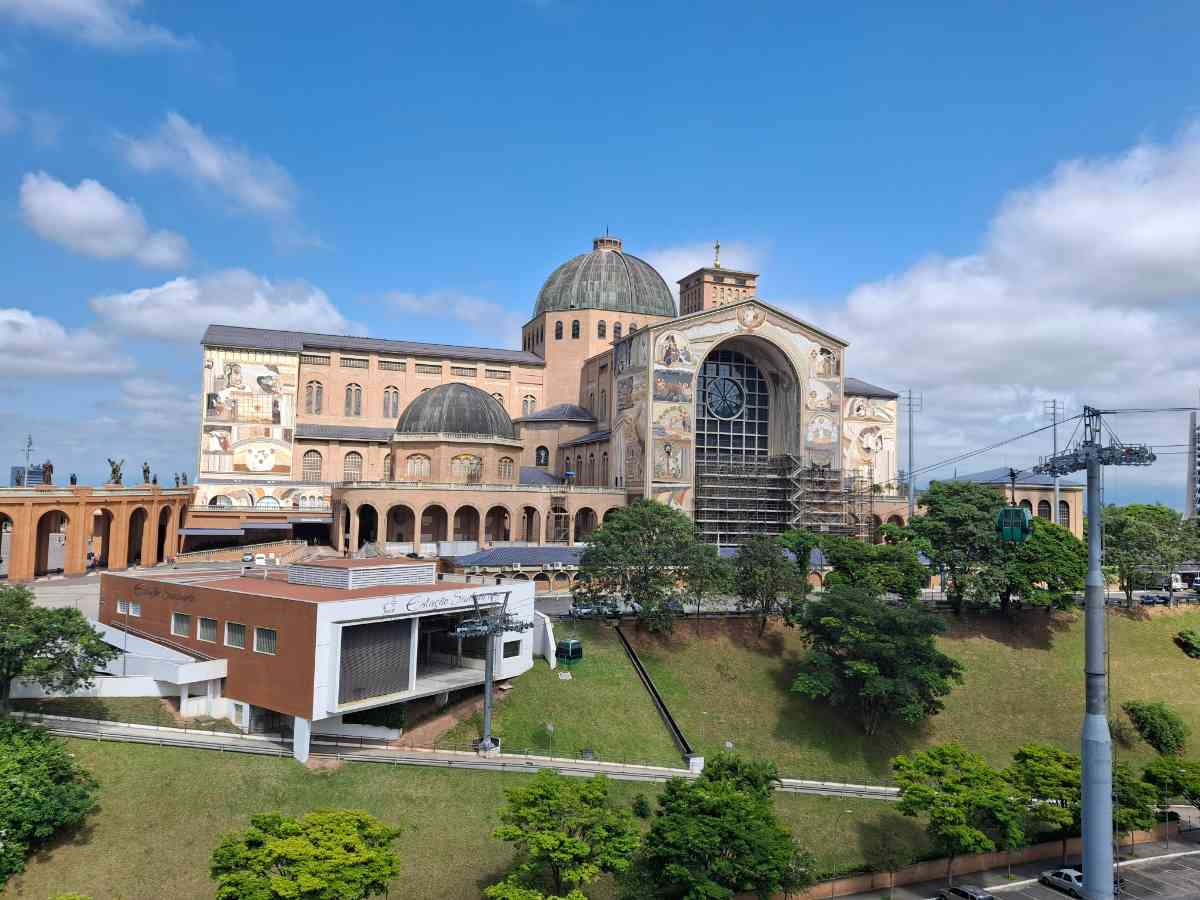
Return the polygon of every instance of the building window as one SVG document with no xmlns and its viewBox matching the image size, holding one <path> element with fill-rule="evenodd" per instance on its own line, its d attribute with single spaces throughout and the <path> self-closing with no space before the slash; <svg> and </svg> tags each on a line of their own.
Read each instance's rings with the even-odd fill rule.
<svg viewBox="0 0 1200 900">
<path fill-rule="evenodd" d="M 600 392 L 600 404 L 598 412 L 599 412 L 602 418 L 607 418 L 608 407 L 607 392 L 603 388 Z"/>
<path fill-rule="evenodd" d="M 366 358 L 350 358 L 342 356 L 340 359 L 340 366 L 344 368 L 348 368 L 365 369 L 369 368 L 369 360 Z"/>
<path fill-rule="evenodd" d="M 555 340 L 561 340 L 563 337 L 563 324 L 561 320 L 555 323 L 555 327 L 554 336 Z"/>
<path fill-rule="evenodd" d="M 637 331 L 639 327 L 637 323 L 631 323 L 629 327 L 629 333 L 632 334 Z"/>
<path fill-rule="evenodd" d="M 323 386 L 321 382 L 315 380 L 306 383 L 304 407 L 306 413 L 311 414 L 321 414 L 323 405 Z"/>
<path fill-rule="evenodd" d="M 455 366 L 451 365 L 450 369 L 451 375 L 456 377 L 473 378 L 477 376 L 477 368 L 469 367 Z"/>
<path fill-rule="evenodd" d="M 503 658 L 507 659 L 519 657 L 521 650 L 521 640 L 514 640 L 503 643 Z"/>
<path fill-rule="evenodd" d="M 318 482 L 322 480 L 323 462 L 322 454 L 318 450 L 310 449 L 304 453 L 302 460 L 302 477 L 305 482 Z"/>
<path fill-rule="evenodd" d="M 608 482 L 608 455 L 605 451 L 601 456 L 600 484 L 607 486 Z"/>
<path fill-rule="evenodd" d="M 470 454 L 459 454 L 451 459 L 451 479 L 457 483 L 480 483 L 482 461 L 480 457 Z"/>
<path fill-rule="evenodd" d="M 498 463 L 498 476 L 503 480 L 512 480 L 514 469 L 514 462 L 512 458 L 506 456 L 501 458 Z"/>
<path fill-rule="evenodd" d="M 573 320 L 572 324 L 571 333 L 572 339 L 578 339 L 581 334 L 581 325 L 579 320 Z"/>
<path fill-rule="evenodd" d="M 211 498 L 208 505 L 211 507 L 231 507 L 234 505 L 232 499 L 226 495 L 217 495 Z"/>
<path fill-rule="evenodd" d="M 383 465 L 383 476 L 385 481 L 392 481 L 394 468 L 393 457 L 391 453 L 385 454 Z"/>
<path fill-rule="evenodd" d="M 597 336 L 600 340 L 606 338 L 606 334 L 607 328 L 605 321 L 602 320 L 597 323 Z"/>
<path fill-rule="evenodd" d="M 540 446 L 536 448 L 535 455 L 535 465 L 541 467 L 549 466 L 550 461 L 548 448 L 544 446 Z"/>
<path fill-rule="evenodd" d="M 363 456 L 355 450 L 347 453 L 344 459 L 343 476 L 343 482 L 360 481 L 362 477 Z"/>
<path fill-rule="evenodd" d="M 350 384 L 346 386 L 345 392 L 344 415 L 348 417 L 362 415 L 362 400 L 363 392 L 361 386 L 357 384 Z"/>
<path fill-rule="evenodd" d="M 408 456 L 406 464 L 407 477 L 412 480 L 424 480 L 430 478 L 431 466 L 431 461 L 429 456 L 418 454 Z"/>
<path fill-rule="evenodd" d="M 398 388 L 394 386 L 388 386 L 384 391 L 383 412 L 383 417 L 396 418 L 399 416 L 399 401 L 400 393 Z"/>
<path fill-rule="evenodd" d="M 254 633 L 254 652 L 271 655 L 276 655 L 277 651 L 277 630 L 270 628 L 256 627 Z"/>
<path fill-rule="evenodd" d="M 1038 517 L 1048 520 L 1051 520 L 1051 504 L 1046 500 L 1040 500 L 1038 504 L 1038 511 L 1037 513 Z"/>
<path fill-rule="evenodd" d="M 1068 501 L 1064 500 L 1060 500 L 1058 506 L 1058 524 L 1065 528 L 1070 528 L 1070 509 Z"/>
<path fill-rule="evenodd" d="M 191 616 L 187 614 L 175 612 L 172 616 L 171 631 L 172 635 L 185 637 L 190 636 L 191 630 Z"/>
<path fill-rule="evenodd" d="M 595 462 L 595 454 L 589 454 L 588 462 L 587 479 L 587 484 L 595 484 L 596 469 Z"/>
<path fill-rule="evenodd" d="M 379 359 L 376 366 L 381 370 L 394 371 L 406 371 L 406 362 L 401 360 Z"/>
<path fill-rule="evenodd" d="M 485 374 L 487 378 L 495 380 L 510 380 L 511 374 L 509 370 L 485 369 Z"/>
<path fill-rule="evenodd" d="M 306 365 L 323 366 L 328 366 L 330 363 L 330 356 L 317 354 L 301 354 L 300 359 L 301 363 Z"/>
<path fill-rule="evenodd" d="M 129 615 L 133 617 L 141 617 L 141 606 L 140 602 L 132 601 L 129 604 Z"/>
<path fill-rule="evenodd" d="M 225 628 L 225 645 L 237 649 L 245 649 L 246 641 L 246 625 L 234 622 L 227 622 Z"/>
<path fill-rule="evenodd" d="M 522 415 L 527 416 L 534 412 L 536 408 L 536 400 L 534 396 L 530 395 L 526 395 L 522 401 Z"/>
<path fill-rule="evenodd" d="M 613 324 L 613 335 L 614 341 L 620 340 L 622 336 L 622 325 L 618 322 Z"/>
<path fill-rule="evenodd" d="M 263 496 L 256 501 L 254 505 L 257 508 L 262 508 L 277 509 L 281 508 L 280 502 L 277 498 L 270 496 Z"/>
<path fill-rule="evenodd" d="M 595 413 L 595 395 L 593 391 L 589 391 L 588 396 L 586 409 L 590 412 Z"/>
<path fill-rule="evenodd" d="M 129 604 L 128 600 L 117 599 L 117 613 L 125 615 L 129 614 Z"/>
<path fill-rule="evenodd" d="M 417 374 L 442 376 L 442 366 L 439 364 L 416 363 L 415 370 Z"/>
<path fill-rule="evenodd" d="M 206 617 L 199 617 L 197 624 L 197 640 L 215 643 L 217 639 L 217 619 Z"/>
<path fill-rule="evenodd" d="M 504 405 L 504 398 L 502 394 L 497 392 L 491 395 L 494 399 L 502 405 Z"/>
</svg>

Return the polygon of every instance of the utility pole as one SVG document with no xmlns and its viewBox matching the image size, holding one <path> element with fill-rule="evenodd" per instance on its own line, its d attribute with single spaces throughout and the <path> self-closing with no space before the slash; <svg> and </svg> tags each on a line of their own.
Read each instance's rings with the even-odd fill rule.
<svg viewBox="0 0 1200 900">
<path fill-rule="evenodd" d="M 908 416 L 907 436 L 908 444 L 908 486 L 907 494 L 908 522 L 912 519 L 915 513 L 914 442 L 914 414 L 923 410 L 923 394 L 914 394 L 911 389 L 907 389 L 901 399 L 902 407 L 907 410 Z"/>
<path fill-rule="evenodd" d="M 1042 406 L 1044 414 L 1050 417 L 1052 421 L 1053 447 L 1053 456 L 1058 456 L 1057 424 L 1064 412 L 1064 405 L 1057 399 L 1043 401 Z M 1060 494 L 1060 476 L 1054 475 L 1054 503 L 1052 521 L 1059 524 Z"/>
<path fill-rule="evenodd" d="M 1156 458 L 1147 445 L 1124 445 L 1115 440 L 1108 446 L 1102 446 L 1102 411 L 1085 406 L 1083 413 L 1083 438 L 1078 446 L 1043 460 L 1033 471 L 1056 476 L 1087 470 L 1088 570 L 1085 595 L 1085 713 L 1081 736 L 1082 764 L 1083 895 L 1090 900 L 1112 900 L 1114 873 L 1113 822 L 1112 746 L 1108 720 L 1104 578 L 1101 570 L 1103 527 L 1101 473 L 1104 465 L 1150 465 Z"/>
</svg>

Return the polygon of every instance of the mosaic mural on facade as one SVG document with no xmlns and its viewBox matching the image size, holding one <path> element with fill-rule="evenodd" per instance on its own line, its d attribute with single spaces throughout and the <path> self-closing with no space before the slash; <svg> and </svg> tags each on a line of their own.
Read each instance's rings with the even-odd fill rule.
<svg viewBox="0 0 1200 900">
<path fill-rule="evenodd" d="M 842 451 L 847 469 L 865 469 L 870 465 L 874 482 L 881 484 L 891 484 L 895 482 L 898 462 L 896 400 L 879 398 L 847 397 L 845 404 L 842 437 Z"/>
<path fill-rule="evenodd" d="M 205 354 L 204 375 L 205 412 L 201 438 L 201 474 L 289 477 L 292 469 L 292 444 L 298 371 L 297 358 L 276 354 L 208 349 Z"/>
<path fill-rule="evenodd" d="M 653 373 L 654 381 L 654 388 L 653 397 L 655 401 L 666 401 L 674 403 L 691 403 L 693 399 L 693 377 L 692 372 L 657 369 Z"/>
<path fill-rule="evenodd" d="M 652 464 L 654 481 L 672 483 L 691 482 L 691 442 L 686 441 L 656 438 L 653 442 Z"/>
<path fill-rule="evenodd" d="M 670 332 L 658 338 L 655 359 L 656 366 L 671 369 L 694 369 L 696 364 L 695 356 L 689 346 L 687 339 L 681 334 Z"/>
</svg>

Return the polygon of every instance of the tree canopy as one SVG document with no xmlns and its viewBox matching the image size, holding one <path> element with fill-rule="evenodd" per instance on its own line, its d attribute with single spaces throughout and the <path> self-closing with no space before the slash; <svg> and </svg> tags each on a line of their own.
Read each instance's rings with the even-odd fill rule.
<svg viewBox="0 0 1200 900">
<path fill-rule="evenodd" d="M 651 897 L 681 900 L 720 900 L 748 892 L 765 899 L 780 891 L 800 889 L 814 881 L 813 856 L 796 845 L 787 829 L 779 822 L 770 795 L 778 779 L 773 764 L 748 762 L 720 753 L 709 761 L 697 780 L 671 779 L 660 797 L 656 816 L 629 873 L 622 880 L 622 897 L 633 900 Z"/>
<path fill-rule="evenodd" d="M 530 900 L 539 896 L 575 898 L 582 895 L 580 890 L 603 874 L 625 872 L 639 841 L 639 829 L 632 814 L 611 804 L 607 779 L 601 774 L 588 779 L 566 777 L 545 769 L 519 787 L 505 790 L 506 804 L 500 814 L 501 825 L 494 831 L 494 837 L 514 844 L 518 851 L 517 864 L 505 879 L 485 890 L 485 896 L 502 900 Z"/>
<path fill-rule="evenodd" d="M 797 568 L 787 556 L 784 548 L 776 537 L 767 535 L 756 535 L 740 545 L 734 565 L 734 584 L 740 606 L 754 611 L 759 620 L 759 634 L 763 633 L 770 617 L 775 614 L 786 615 L 792 610 L 792 596 L 802 593 L 801 582 Z"/>
<path fill-rule="evenodd" d="M 687 593 L 699 616 L 703 605 L 715 596 L 731 593 L 733 589 L 733 567 L 729 561 L 721 557 L 717 546 L 699 541 L 693 541 L 687 553 L 685 577 Z"/>
<path fill-rule="evenodd" d="M 1104 515 L 1104 562 L 1116 569 L 1120 588 L 1125 594 L 1127 604 L 1132 605 L 1134 589 L 1156 588 L 1160 578 L 1171 574 L 1181 561 L 1200 555 L 1200 537 L 1195 520 L 1185 520 L 1178 511 L 1159 504 L 1131 504 L 1124 506 L 1107 506 Z"/>
<path fill-rule="evenodd" d="M 7 719 L 0 719 L 0 864 L 0 887 L 13 875 L 23 870 L 28 852 L 50 839 L 62 829 L 79 825 L 96 806 L 97 782 L 76 761 L 62 742 L 43 729 Z"/>
<path fill-rule="evenodd" d="M 981 567 L 993 564 L 999 551 L 999 544 L 995 532 L 996 515 L 1006 502 L 1000 492 L 989 486 L 972 482 L 934 481 L 919 499 L 926 512 L 911 519 L 908 529 L 927 542 L 930 559 L 943 569 L 947 596 L 956 610 L 961 610 L 968 593 L 973 589 L 976 576 Z"/>
<path fill-rule="evenodd" d="M 1145 769 L 1143 780 L 1156 788 L 1164 799 L 1180 798 L 1200 811 L 1200 761 L 1185 760 L 1169 756 L 1159 756 Z"/>
<path fill-rule="evenodd" d="M 13 680 L 19 677 L 30 679 L 49 691 L 69 692 L 90 686 L 95 675 L 110 661 L 119 656 L 119 651 L 106 643 L 78 609 L 70 608 L 48 608 L 35 606 L 32 592 L 21 586 L 0 586 L 0 690 L 0 711 L 7 710 Z"/>
<path fill-rule="evenodd" d="M 837 707 L 845 707 L 856 713 L 866 734 L 874 734 L 888 717 L 913 725 L 940 711 L 954 684 L 962 682 L 962 665 L 938 650 L 934 637 L 945 629 L 945 623 L 936 615 L 916 605 L 885 603 L 869 588 L 836 584 L 804 605 L 794 620 L 804 632 L 809 649 L 790 689 L 811 699 L 824 700 Z"/>
<path fill-rule="evenodd" d="M 385 895 L 390 882 L 400 873 L 400 860 L 392 845 L 403 830 L 384 824 L 366 812 L 355 810 L 330 809 L 314 811 L 299 818 L 272 813 L 253 816 L 246 832 L 225 835 L 212 854 L 211 875 L 218 882 L 216 900 L 354 900 Z"/>
<path fill-rule="evenodd" d="M 829 535 L 821 539 L 820 546 L 832 571 L 826 578 L 825 585 L 844 584 L 863 587 L 875 593 L 891 593 L 908 600 L 916 600 L 929 577 L 929 569 L 919 561 L 915 545 L 907 542 L 874 545 L 848 537 Z"/>
<path fill-rule="evenodd" d="M 593 602 L 615 597 L 637 606 L 640 618 L 656 629 L 669 629 L 673 622 L 673 612 L 667 601 L 675 597 L 681 576 L 691 559 L 696 541 L 691 520 L 683 513 L 651 500 L 641 499 L 626 507 L 614 510 L 599 527 L 590 534 L 579 564 L 579 583 L 575 590 L 576 597 Z"/>
</svg>

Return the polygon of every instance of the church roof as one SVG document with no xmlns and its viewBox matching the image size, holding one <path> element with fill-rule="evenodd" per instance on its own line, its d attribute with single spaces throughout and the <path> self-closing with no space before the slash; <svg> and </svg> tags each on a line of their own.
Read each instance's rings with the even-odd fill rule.
<svg viewBox="0 0 1200 900">
<path fill-rule="evenodd" d="M 583 407 L 574 404 L 564 403 L 548 407 L 514 419 L 515 422 L 566 421 L 593 423 L 597 421 L 596 417 Z"/>
<path fill-rule="evenodd" d="M 935 479 L 973 482 L 979 484 L 1008 486 L 1010 482 L 1009 471 L 1008 467 L 1001 467 L 965 475 L 956 475 L 951 479 Z M 1018 474 L 1016 483 L 1018 487 L 1053 487 L 1054 481 L 1053 476 L 1037 474 L 1028 469 L 1017 469 Z M 1060 487 L 1077 488 L 1083 486 L 1076 480 L 1070 480 L 1060 477 Z"/>
<path fill-rule="evenodd" d="M 676 311 L 674 299 L 666 283 L 654 267 L 642 259 L 622 251 L 620 238 L 606 235 L 593 241 L 593 251 L 571 258 L 552 272 L 540 290 L 534 310 L 534 316 L 547 312 L 580 309 L 597 309 L 623 313 L 675 317 Z"/>
<path fill-rule="evenodd" d="M 897 399 L 899 395 L 893 391 L 847 375 L 844 380 L 844 392 L 848 396 L 888 399 Z"/>
<path fill-rule="evenodd" d="M 446 383 L 418 394 L 403 411 L 396 425 L 396 434 L 432 434 L 439 433 L 497 437 L 515 441 L 515 431 L 512 421 L 499 401 L 487 393 L 473 386 L 460 383 Z"/>
</svg>

